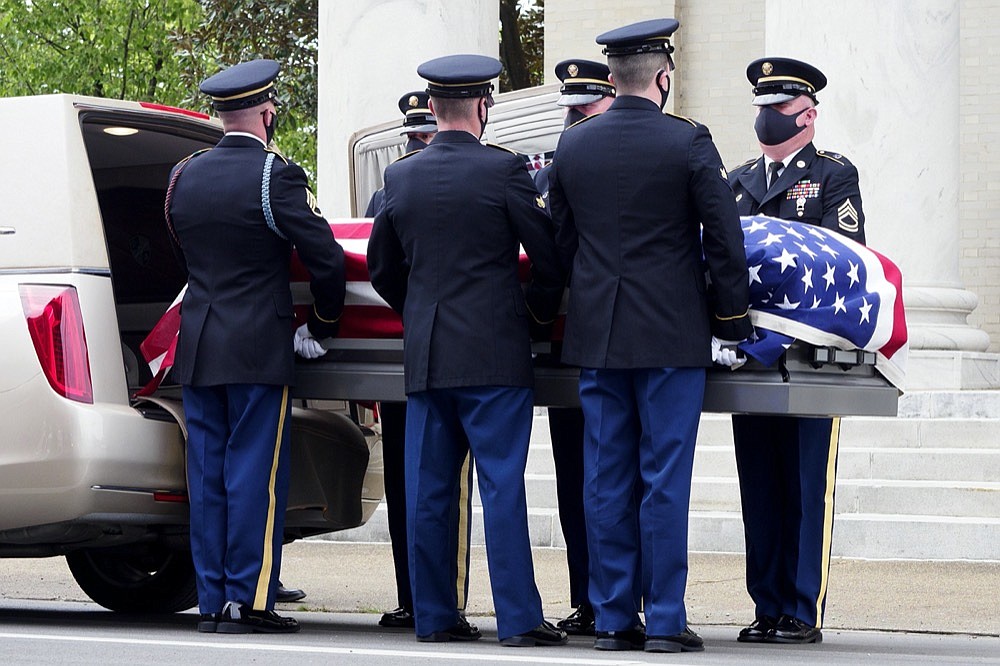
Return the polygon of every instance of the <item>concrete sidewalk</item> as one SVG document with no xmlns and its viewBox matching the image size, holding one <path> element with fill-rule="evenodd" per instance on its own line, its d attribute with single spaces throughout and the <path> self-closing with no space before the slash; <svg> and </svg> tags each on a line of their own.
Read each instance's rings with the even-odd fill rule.
<svg viewBox="0 0 1000 666">
<path fill-rule="evenodd" d="M 825 628 L 967 634 L 1000 636 L 1000 563 L 964 562 L 890 561 L 836 559 L 832 562 Z M 282 579 L 287 586 L 304 588 L 309 596 L 301 602 L 284 606 L 284 610 L 369 613 L 375 625 L 381 612 L 396 607 L 390 545 L 309 541 L 292 543 L 285 548 Z M 743 556 L 695 552 L 691 555 L 687 600 L 690 625 L 695 629 L 713 625 L 739 627 L 753 620 L 753 611 L 743 583 Z M 72 601 L 90 601 L 76 585 L 62 557 L 43 559 L 0 559 L 0 598 Z M 556 620 L 570 612 L 564 550 L 550 548 L 534 549 L 535 574 L 547 618 Z M 493 614 L 484 547 L 473 547 L 468 615 L 475 617 Z"/>
<path fill-rule="evenodd" d="M 854 560 L 836 559 L 832 562 L 825 624 L 828 629 L 846 629 L 954 633 L 1000 636 L 1000 563 Z M 396 607 L 390 548 L 387 544 L 297 542 L 285 548 L 282 581 L 288 586 L 306 589 L 308 596 L 294 609 L 378 613 Z M 743 626 L 753 620 L 753 608 L 745 590 L 742 555 L 693 553 L 690 558 L 687 605 L 691 627 L 714 625 Z M 570 612 L 564 550 L 538 547 L 534 552 L 535 575 L 547 619 L 559 619 Z M 473 547 L 468 614 L 473 617 L 493 614 L 484 547 Z"/>
</svg>

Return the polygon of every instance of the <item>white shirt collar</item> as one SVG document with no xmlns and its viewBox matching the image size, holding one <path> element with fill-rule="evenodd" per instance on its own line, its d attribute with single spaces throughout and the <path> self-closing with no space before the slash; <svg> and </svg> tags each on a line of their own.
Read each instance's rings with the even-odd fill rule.
<svg viewBox="0 0 1000 666">
<path fill-rule="evenodd" d="M 783 166 L 778 173 L 780 175 L 788 165 L 792 164 L 795 157 L 802 150 L 803 146 L 787 156 L 782 161 Z M 764 156 L 765 172 L 766 174 L 771 164 L 776 161 L 772 159 L 765 154 Z"/>
<path fill-rule="evenodd" d="M 225 136 L 239 136 L 250 137 L 256 140 L 262 144 L 266 149 L 267 145 L 260 137 L 251 133 L 239 131 L 231 131 L 225 133 Z"/>
</svg>

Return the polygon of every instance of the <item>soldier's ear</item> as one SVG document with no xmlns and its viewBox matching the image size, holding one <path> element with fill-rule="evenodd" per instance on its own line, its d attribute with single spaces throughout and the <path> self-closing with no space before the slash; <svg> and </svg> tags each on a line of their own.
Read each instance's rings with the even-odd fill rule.
<svg viewBox="0 0 1000 666">
<path fill-rule="evenodd" d="M 433 115 L 436 117 L 437 114 L 435 108 L 435 104 L 433 98 L 429 98 L 428 101 L 428 106 L 431 113 L 431 115 Z"/>
</svg>

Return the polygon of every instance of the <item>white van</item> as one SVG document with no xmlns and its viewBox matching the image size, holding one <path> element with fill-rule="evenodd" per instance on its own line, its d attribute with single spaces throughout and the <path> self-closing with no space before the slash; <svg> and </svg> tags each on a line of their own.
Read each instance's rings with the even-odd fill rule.
<svg viewBox="0 0 1000 666">
<path fill-rule="evenodd" d="M 79 585 L 96 602 L 117 611 L 174 612 L 197 603 L 188 539 L 184 448 L 178 387 L 161 387 L 152 401 L 132 397 L 151 377 L 138 347 L 186 281 L 175 259 L 163 219 L 164 196 L 170 168 L 187 154 L 216 144 L 223 132 L 218 121 L 202 114 L 157 105 L 64 95 L 0 99 L 0 115 L 8 128 L 8 155 L 0 169 L 0 557 L 65 556 Z M 382 497 L 381 456 L 378 438 L 339 413 L 295 408 L 293 421 L 292 474 L 285 537 L 291 539 L 358 526 L 368 520 Z"/>
</svg>

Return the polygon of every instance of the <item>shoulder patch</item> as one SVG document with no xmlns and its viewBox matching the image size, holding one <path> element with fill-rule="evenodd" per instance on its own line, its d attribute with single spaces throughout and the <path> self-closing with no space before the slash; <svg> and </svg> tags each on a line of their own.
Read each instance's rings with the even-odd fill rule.
<svg viewBox="0 0 1000 666">
<path fill-rule="evenodd" d="M 663 116 L 664 115 L 670 117 L 687 122 L 693 127 L 697 127 L 699 125 L 695 121 L 690 118 L 682 116 L 677 115 L 669 112 L 664 112 Z"/>
<path fill-rule="evenodd" d="M 277 158 L 281 159 L 284 164 L 289 164 L 289 161 L 276 147 L 272 146 L 265 147 L 265 152 L 275 155 Z"/>
<path fill-rule="evenodd" d="M 422 150 L 415 150 L 404 154 L 394 160 L 393 163 L 403 160 L 414 155 L 418 154 Z"/>
<path fill-rule="evenodd" d="M 593 118 L 599 117 L 603 113 L 596 113 L 598 114 L 593 114 L 589 116 L 585 116 L 585 117 L 573 123 L 565 129 L 567 130 L 582 124 Z"/>
<path fill-rule="evenodd" d="M 842 155 L 837 153 L 833 153 L 823 150 L 817 150 L 816 152 L 817 156 L 825 158 L 843 166 L 846 166 L 845 161 L 847 160 Z"/>
</svg>

